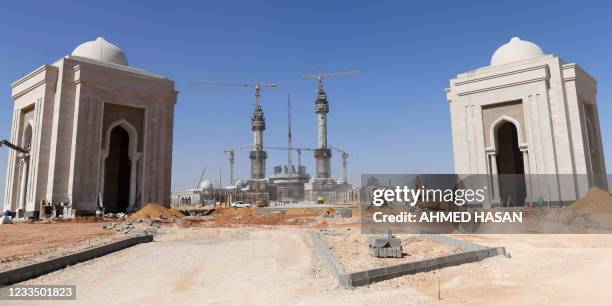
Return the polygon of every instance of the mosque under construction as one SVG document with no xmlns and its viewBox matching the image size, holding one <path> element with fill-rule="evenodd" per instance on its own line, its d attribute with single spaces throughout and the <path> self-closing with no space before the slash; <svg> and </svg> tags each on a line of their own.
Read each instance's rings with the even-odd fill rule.
<svg viewBox="0 0 612 306">
<path fill-rule="evenodd" d="M 250 199 L 259 206 L 264 206 L 271 202 L 280 202 L 343 203 L 351 203 L 356 193 L 347 180 L 347 168 L 348 153 L 328 144 L 328 129 L 327 114 L 330 112 L 328 98 L 323 85 L 323 79 L 328 77 L 358 74 L 357 70 L 337 73 L 323 73 L 319 72 L 315 75 L 302 77 L 306 79 L 317 79 L 317 95 L 315 101 L 315 112 L 317 120 L 317 148 L 293 148 L 291 136 L 291 122 L 290 99 L 288 103 L 288 147 L 264 147 L 264 133 L 266 126 L 266 122 L 263 109 L 260 102 L 262 88 L 278 87 L 276 84 L 235 84 L 241 86 L 255 86 L 256 105 L 251 118 L 251 128 L 253 135 L 253 145 L 226 149 L 230 163 L 230 186 L 218 187 L 219 191 L 215 192 L 210 192 L 211 184 L 204 184 L 208 190 L 195 189 L 172 193 L 172 204 L 198 204 L 223 197 L 224 202 L 240 199 Z M 236 151 L 251 148 L 249 155 L 251 163 L 251 175 L 247 181 L 234 180 L 234 160 Z M 286 150 L 288 154 L 287 163 L 275 167 L 272 175 L 266 175 L 266 162 L 268 155 L 266 150 Z M 301 157 L 302 151 L 309 151 L 314 153 L 315 162 L 315 176 L 311 177 L 301 163 Z M 331 169 L 332 149 L 340 154 L 343 170 L 341 178 L 333 179 Z M 294 151 L 298 153 L 298 164 L 297 168 L 293 165 L 291 156 Z M 203 186 L 200 181 L 199 186 Z"/>
</svg>

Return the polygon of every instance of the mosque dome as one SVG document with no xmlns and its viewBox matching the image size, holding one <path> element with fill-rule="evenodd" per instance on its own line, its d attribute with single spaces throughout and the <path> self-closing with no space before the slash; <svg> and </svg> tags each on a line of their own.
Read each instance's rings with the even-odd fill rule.
<svg viewBox="0 0 612 306">
<path fill-rule="evenodd" d="M 199 186 L 199 189 L 204 190 L 208 190 L 212 189 L 213 186 L 211 182 L 207 180 L 205 180 L 201 182 Z"/>
<path fill-rule="evenodd" d="M 503 45 L 496 50 L 492 56 L 491 61 L 491 66 L 500 65 L 539 56 L 544 55 L 543 51 L 539 46 L 534 43 L 527 41 L 522 40 L 517 37 L 513 37 L 509 42 Z"/>
<path fill-rule="evenodd" d="M 76 56 L 87 58 L 95 60 L 117 64 L 127 66 L 128 62 L 127 58 L 125 54 L 120 48 L 113 44 L 107 41 L 103 37 L 99 37 L 95 40 L 86 42 L 81 44 L 75 48 L 71 55 Z"/>
</svg>

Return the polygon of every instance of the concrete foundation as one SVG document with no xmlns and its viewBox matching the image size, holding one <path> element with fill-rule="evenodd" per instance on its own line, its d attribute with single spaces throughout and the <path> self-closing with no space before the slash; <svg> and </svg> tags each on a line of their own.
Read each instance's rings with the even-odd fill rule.
<svg viewBox="0 0 612 306">
<path fill-rule="evenodd" d="M 405 275 L 420 273 L 482 260 L 491 257 L 501 255 L 506 255 L 506 251 L 504 247 L 488 247 L 442 235 L 434 234 L 421 234 L 425 237 L 448 245 L 462 248 L 469 251 L 461 253 L 437 257 L 432 259 L 412 262 L 355 272 L 349 273 L 344 272 L 342 267 L 321 240 L 318 232 L 311 232 L 311 238 L 317 250 L 338 281 L 339 285 L 349 288 L 366 285 L 376 282 L 386 280 Z"/>
</svg>

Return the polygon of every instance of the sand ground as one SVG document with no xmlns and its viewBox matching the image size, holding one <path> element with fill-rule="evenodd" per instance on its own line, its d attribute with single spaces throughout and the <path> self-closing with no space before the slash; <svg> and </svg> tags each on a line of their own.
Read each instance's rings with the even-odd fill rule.
<svg viewBox="0 0 612 306">
<path fill-rule="evenodd" d="M 112 230 L 103 228 L 101 223 L 83 222 L 66 222 L 49 224 L 37 223 L 33 224 L 23 223 L 0 226 L 0 270 L 8 269 L 22 265 L 72 253 L 80 250 L 110 242 L 116 239 L 123 238 L 123 236 Z"/>
<path fill-rule="evenodd" d="M 164 228 L 153 243 L 143 244 L 28 281 L 23 284 L 76 284 L 78 301 L 12 302 L 7 305 L 227 305 L 445 305 L 609 305 L 612 298 L 612 235 L 515 235 L 457 236 L 464 239 L 492 246 L 505 246 L 512 258 L 496 257 L 480 262 L 447 268 L 440 271 L 407 276 L 354 289 L 340 289 L 312 246 L 307 233 L 309 229 L 285 227 L 248 228 Z M 438 281 L 440 289 L 440 299 L 438 299 Z"/>
</svg>

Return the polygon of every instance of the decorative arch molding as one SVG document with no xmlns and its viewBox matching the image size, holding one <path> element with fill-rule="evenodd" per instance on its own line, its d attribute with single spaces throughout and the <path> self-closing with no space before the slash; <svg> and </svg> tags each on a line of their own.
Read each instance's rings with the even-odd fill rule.
<svg viewBox="0 0 612 306">
<path fill-rule="evenodd" d="M 521 150 L 526 150 L 528 146 L 521 126 L 520 122 L 514 118 L 504 115 L 502 115 L 492 123 L 489 129 L 490 146 L 485 150 L 488 152 L 497 152 L 497 141 L 496 137 L 497 133 L 499 127 L 505 123 L 510 123 L 514 125 L 517 131 L 518 145 Z"/>
<path fill-rule="evenodd" d="M 105 140 L 103 150 L 103 155 L 107 156 L 110 147 L 110 143 L 111 133 L 114 128 L 118 126 L 126 130 L 129 136 L 129 157 L 132 159 L 138 155 L 138 132 L 136 128 L 128 121 L 124 119 L 120 119 L 111 123 L 108 127 L 105 132 Z"/>
<path fill-rule="evenodd" d="M 497 153 L 498 148 L 496 136 L 499 128 L 505 123 L 513 124 L 517 131 L 517 137 L 519 150 L 522 152 L 524 170 L 524 174 L 526 178 L 527 190 L 526 198 L 531 198 L 531 193 L 529 185 L 529 179 L 530 169 L 528 149 L 528 144 L 519 121 L 514 118 L 504 115 L 502 115 L 492 123 L 489 129 L 490 147 L 486 148 L 488 173 L 493 175 L 491 178 L 491 184 L 493 188 L 490 189 L 490 195 L 494 203 L 500 203 L 500 183 L 497 174 Z"/>
</svg>

